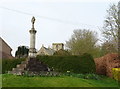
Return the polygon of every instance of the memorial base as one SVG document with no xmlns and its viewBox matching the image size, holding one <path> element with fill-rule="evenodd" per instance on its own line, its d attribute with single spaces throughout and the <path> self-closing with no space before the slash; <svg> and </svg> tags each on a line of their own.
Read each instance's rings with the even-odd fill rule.
<svg viewBox="0 0 120 89">
<path fill-rule="evenodd" d="M 21 62 L 21 64 L 19 64 L 15 67 L 17 68 L 13 68 L 12 71 L 8 71 L 9 74 L 24 75 L 27 71 L 27 73 L 36 74 L 38 75 L 42 72 L 48 72 L 51 70 L 47 67 L 48 66 L 44 64 L 35 58 L 29 58 L 25 61 Z"/>
</svg>

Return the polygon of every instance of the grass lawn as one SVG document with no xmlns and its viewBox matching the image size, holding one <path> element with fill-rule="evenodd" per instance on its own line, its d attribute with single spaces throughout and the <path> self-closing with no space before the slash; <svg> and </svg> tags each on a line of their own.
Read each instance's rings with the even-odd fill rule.
<svg viewBox="0 0 120 89">
<path fill-rule="evenodd" d="M 2 77 L 2 86 L 5 87 L 118 87 L 118 85 L 117 81 L 114 80 L 106 77 L 100 80 L 85 79 L 74 77 L 65 76 L 55 77 L 30 77 L 20 76 L 7 74 L 3 74 Z"/>
</svg>

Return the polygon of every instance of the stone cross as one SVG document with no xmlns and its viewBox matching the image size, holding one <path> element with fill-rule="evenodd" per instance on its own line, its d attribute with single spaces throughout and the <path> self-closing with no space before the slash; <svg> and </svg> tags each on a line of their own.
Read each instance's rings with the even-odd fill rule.
<svg viewBox="0 0 120 89">
<path fill-rule="evenodd" d="M 34 15 L 31 20 L 32 24 L 32 28 L 34 28 L 35 19 Z"/>
</svg>

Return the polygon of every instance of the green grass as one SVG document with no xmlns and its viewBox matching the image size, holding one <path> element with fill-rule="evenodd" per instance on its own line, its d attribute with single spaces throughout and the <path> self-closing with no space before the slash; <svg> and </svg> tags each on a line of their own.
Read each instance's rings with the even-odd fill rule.
<svg viewBox="0 0 120 89">
<path fill-rule="evenodd" d="M 0 87 L 2 87 L 2 75 L 0 73 Z"/>
<path fill-rule="evenodd" d="M 80 78 L 67 76 L 53 77 L 30 77 L 20 76 L 7 74 L 3 74 L 2 77 L 2 86 L 5 87 L 118 87 L 118 85 L 117 81 L 114 80 L 106 77 L 101 80 L 84 79 Z"/>
</svg>

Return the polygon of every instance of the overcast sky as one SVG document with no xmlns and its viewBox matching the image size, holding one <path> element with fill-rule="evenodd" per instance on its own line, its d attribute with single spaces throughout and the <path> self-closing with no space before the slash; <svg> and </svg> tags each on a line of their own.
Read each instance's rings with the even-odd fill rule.
<svg viewBox="0 0 120 89">
<path fill-rule="evenodd" d="M 35 16 L 36 20 L 35 25 L 35 29 L 37 30 L 36 37 L 36 47 L 38 51 L 42 45 L 43 44 L 47 47 L 52 45 L 52 43 L 57 43 L 57 42 L 61 43 L 65 43 L 65 41 L 69 40 L 72 34 L 74 29 L 88 29 L 93 30 L 98 32 L 99 37 L 102 37 L 100 36 L 100 32 L 99 30 L 103 25 L 104 20 L 107 14 L 106 11 L 111 3 L 116 3 L 120 0 L 98 0 L 100 1 L 94 0 L 85 0 L 81 1 L 77 0 L 56 0 L 58 1 L 52 0 L 48 0 L 50 1 L 44 0 L 1 0 L 0 7 L 0 35 L 10 46 L 13 50 L 12 52 L 13 56 L 15 52 L 16 51 L 18 46 L 22 45 L 29 46 L 29 35 L 30 37 L 29 31 L 31 28 L 31 20 L 32 16 Z"/>
</svg>

